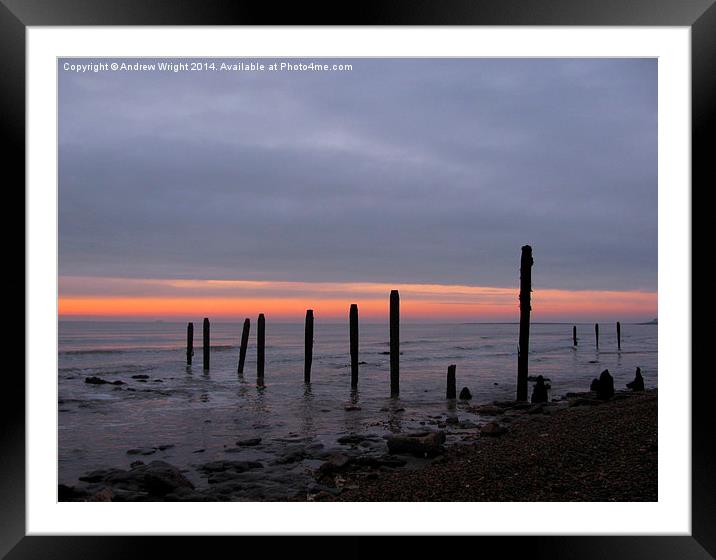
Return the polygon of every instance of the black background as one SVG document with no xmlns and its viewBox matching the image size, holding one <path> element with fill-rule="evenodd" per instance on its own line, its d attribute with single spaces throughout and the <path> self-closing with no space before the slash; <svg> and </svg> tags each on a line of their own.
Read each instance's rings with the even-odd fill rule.
<svg viewBox="0 0 716 560">
<path fill-rule="evenodd" d="M 692 357 L 708 352 L 713 325 L 698 327 L 694 320 L 711 314 L 710 291 L 714 285 L 705 268 L 713 264 L 712 249 L 696 243 L 703 237 L 710 240 L 712 213 L 707 204 L 693 204 L 714 182 L 712 141 L 716 138 L 713 106 L 716 99 L 716 7 L 711 0 L 394 0 L 351 2 L 259 2 L 204 0 L 0 0 L 0 127 L 5 146 L 0 154 L 5 262 L 3 279 L 7 296 L 3 306 L 6 340 L 19 339 L 21 328 L 18 293 L 25 293 L 25 272 L 20 273 L 19 259 L 7 259 L 9 251 L 20 254 L 18 219 L 20 205 L 24 208 L 25 162 L 25 32 L 27 26 L 102 25 L 524 25 L 689 26 L 692 33 L 692 207 L 709 213 L 709 229 L 696 230 L 692 213 L 692 293 L 700 304 L 692 313 L 692 325 L 681 326 L 692 331 Z M 447 556 L 550 558 L 708 559 L 716 556 L 716 424 L 711 408 L 716 373 L 711 362 L 692 366 L 692 372 L 669 372 L 692 380 L 692 536 L 464 537 L 409 538 L 357 536 L 333 537 L 25 537 L 25 385 L 18 343 L 5 343 L 0 381 L 0 554 L 10 559 L 33 558 L 132 558 L 158 555 L 272 557 L 279 554 L 289 557 L 352 559 L 390 553 L 405 558 L 435 554 Z M 668 396 L 661 392 L 659 405 L 669 407 Z"/>
</svg>

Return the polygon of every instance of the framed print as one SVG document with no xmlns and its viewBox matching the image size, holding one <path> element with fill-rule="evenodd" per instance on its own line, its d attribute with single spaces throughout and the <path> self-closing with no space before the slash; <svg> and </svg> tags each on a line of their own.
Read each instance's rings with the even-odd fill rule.
<svg viewBox="0 0 716 560">
<path fill-rule="evenodd" d="M 691 296 L 691 182 L 706 182 L 716 10 L 707 0 L 685 6 L 630 3 L 614 11 L 571 3 L 516 4 L 414 3 L 368 4 L 352 21 L 320 9 L 314 19 L 294 8 L 274 12 L 254 6 L 93 4 L 5 2 L 2 11 L 5 93 L 2 108 L 12 141 L 7 161 L 26 186 L 26 377 L 7 380 L 15 407 L 4 425 L 3 545 L 9 557 L 143 554 L 141 535 L 350 535 L 353 555 L 368 555 L 373 535 L 491 535 L 499 550 L 562 557 L 713 557 L 714 495 L 709 376 L 692 367 Z M 182 548 L 203 546 L 183 538 Z"/>
</svg>

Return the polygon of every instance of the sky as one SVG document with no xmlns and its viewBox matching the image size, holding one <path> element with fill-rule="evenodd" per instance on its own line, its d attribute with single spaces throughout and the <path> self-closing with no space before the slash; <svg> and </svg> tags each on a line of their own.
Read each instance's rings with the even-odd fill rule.
<svg viewBox="0 0 716 560">
<path fill-rule="evenodd" d="M 352 64 L 351 71 L 211 71 L 77 72 L 65 69 L 65 62 L 81 65 L 98 61 L 59 59 L 59 312 L 62 318 L 237 319 L 265 312 L 269 320 L 298 321 L 309 307 L 325 320 L 343 320 L 351 303 L 358 303 L 363 319 L 386 319 L 390 289 L 401 290 L 401 314 L 413 321 L 518 321 L 520 247 L 533 246 L 533 319 L 545 321 L 649 320 L 657 316 L 657 59 L 332 59 L 319 62 Z"/>
</svg>

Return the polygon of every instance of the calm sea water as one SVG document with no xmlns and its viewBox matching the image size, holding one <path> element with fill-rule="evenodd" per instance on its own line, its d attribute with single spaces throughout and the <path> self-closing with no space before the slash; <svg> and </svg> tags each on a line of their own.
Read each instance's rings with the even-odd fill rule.
<svg viewBox="0 0 716 560">
<path fill-rule="evenodd" d="M 238 348 L 242 324 L 212 323 L 211 371 L 202 370 L 201 321 L 196 321 L 194 366 L 185 366 L 186 323 L 59 322 L 59 481 L 71 484 L 85 471 L 109 466 L 126 468 L 136 456 L 127 456 L 127 450 L 142 447 L 172 446 L 151 455 L 182 467 L 226 456 L 224 451 L 238 439 L 261 437 L 263 444 L 249 451 L 254 459 L 266 459 L 280 452 L 282 438 L 306 437 L 333 446 L 338 436 L 348 433 L 399 431 L 418 427 L 427 416 L 443 414 L 450 408 L 444 397 L 447 366 L 456 363 L 458 391 L 466 385 L 473 394 L 472 404 L 515 398 L 518 324 L 401 324 L 400 399 L 389 399 L 388 324 L 360 324 L 360 388 L 353 394 L 350 389 L 348 324 L 316 324 L 311 386 L 303 383 L 303 324 L 267 324 L 265 388 L 256 388 L 255 322 L 252 327 L 244 377 L 237 376 Z M 657 386 L 657 326 L 622 324 L 622 351 L 617 351 L 615 326 L 601 324 L 600 349 L 595 348 L 593 325 L 578 325 L 579 347 L 572 349 L 571 324 L 533 324 L 531 330 L 529 374 L 550 377 L 552 397 L 588 389 L 591 380 L 608 367 L 620 389 L 633 378 L 636 366 L 641 367 L 647 387 Z M 87 376 L 124 381 L 126 385 L 92 385 L 84 382 Z M 361 410 L 346 411 L 346 404 L 357 404 Z M 148 380 L 135 379 L 136 375 L 148 375 Z"/>
</svg>

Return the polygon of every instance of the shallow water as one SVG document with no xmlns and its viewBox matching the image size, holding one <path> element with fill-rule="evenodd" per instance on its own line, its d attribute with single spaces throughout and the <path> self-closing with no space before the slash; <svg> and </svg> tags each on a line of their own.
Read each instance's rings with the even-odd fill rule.
<svg viewBox="0 0 716 560">
<path fill-rule="evenodd" d="M 252 327 L 244 376 L 237 375 L 238 347 L 242 324 L 212 323 L 211 371 L 202 370 L 201 321 L 196 321 L 194 366 L 185 366 L 186 323 L 59 322 L 59 482 L 73 485 L 79 475 L 93 469 L 108 467 L 128 468 L 131 461 L 161 459 L 191 471 L 187 474 L 197 484 L 203 483 L 192 470 L 196 465 L 216 459 L 271 460 L 286 452 L 292 441 L 317 442 L 334 449 L 337 437 L 350 433 L 380 434 L 420 428 L 427 417 L 458 413 L 461 419 L 479 420 L 444 399 L 447 365 L 457 364 L 457 389 L 467 385 L 473 394 L 472 404 L 515 398 L 518 324 L 401 324 L 400 399 L 389 399 L 388 324 L 360 324 L 360 384 L 357 393 L 350 390 L 348 325 L 316 323 L 311 386 L 303 383 L 303 324 L 267 324 L 265 388 L 256 388 L 255 321 Z M 606 368 L 613 374 L 617 390 L 633 379 L 635 367 L 641 367 L 647 388 L 657 386 L 657 326 L 622 324 L 622 350 L 617 352 L 615 327 L 601 324 L 600 350 L 595 349 L 593 325 L 578 325 L 579 347 L 572 348 L 572 324 L 534 324 L 531 328 L 529 374 L 551 378 L 552 396 L 589 389 L 590 381 Z M 126 454 L 129 449 L 172 446 L 146 457 Z M 97 376 L 109 381 L 122 380 L 125 386 L 85 384 L 87 376 Z M 236 450 L 236 440 L 261 437 L 261 445 Z M 148 375 L 144 381 L 131 376 Z M 360 409 L 345 410 L 352 403 Z"/>
</svg>

